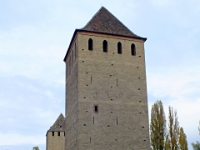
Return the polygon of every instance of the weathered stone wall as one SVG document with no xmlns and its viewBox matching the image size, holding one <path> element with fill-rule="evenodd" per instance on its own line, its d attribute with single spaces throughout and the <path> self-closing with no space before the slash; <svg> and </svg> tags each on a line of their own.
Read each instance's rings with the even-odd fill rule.
<svg viewBox="0 0 200 150">
<path fill-rule="evenodd" d="M 65 144 L 67 150 L 76 150 L 78 145 L 77 139 L 78 137 L 78 76 L 77 57 L 77 44 L 76 37 L 72 45 L 66 61 L 66 107 L 65 105 L 66 111 L 65 109 L 66 115 L 65 113 L 66 119 L 65 131 L 66 135 Z"/>
<path fill-rule="evenodd" d="M 71 74 L 67 76 L 66 82 L 67 86 L 66 101 L 66 150 L 90 150 L 106 150 L 110 149 L 115 150 L 137 150 L 150 149 L 149 137 L 148 118 L 147 96 L 144 49 L 144 40 L 100 34 L 79 32 L 74 44 L 76 41 L 76 46 L 72 46 L 76 58 L 74 61 Z M 108 43 L 108 52 L 103 52 L 102 43 L 106 39 Z M 88 39 L 93 38 L 93 51 L 88 50 Z M 121 41 L 122 47 L 122 54 L 117 54 L 117 43 Z M 131 55 L 131 44 L 135 43 L 136 49 L 136 56 Z M 69 66 L 70 54 L 68 54 L 65 66 Z M 98 108 L 98 113 L 93 109 L 96 105 Z"/>
<path fill-rule="evenodd" d="M 65 150 L 65 137 L 64 132 L 60 132 L 60 136 L 59 137 L 58 132 L 54 132 L 54 135 L 52 135 L 52 132 L 47 132 L 47 136 L 46 141 L 47 139 L 46 149 L 49 150 Z"/>
</svg>

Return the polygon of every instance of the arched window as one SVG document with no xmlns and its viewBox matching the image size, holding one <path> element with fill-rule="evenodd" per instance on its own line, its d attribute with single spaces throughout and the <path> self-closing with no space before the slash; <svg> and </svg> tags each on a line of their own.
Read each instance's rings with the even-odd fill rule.
<svg viewBox="0 0 200 150">
<path fill-rule="evenodd" d="M 90 38 L 88 41 L 88 50 L 93 50 L 93 40 Z"/>
<path fill-rule="evenodd" d="M 122 46 L 121 42 L 118 42 L 117 46 L 118 50 L 118 54 L 122 54 Z"/>
<path fill-rule="evenodd" d="M 104 40 L 103 43 L 103 52 L 108 52 L 108 44 L 106 40 Z"/>
<path fill-rule="evenodd" d="M 131 54 L 134 56 L 136 56 L 136 50 L 134 42 L 131 46 Z"/>
</svg>

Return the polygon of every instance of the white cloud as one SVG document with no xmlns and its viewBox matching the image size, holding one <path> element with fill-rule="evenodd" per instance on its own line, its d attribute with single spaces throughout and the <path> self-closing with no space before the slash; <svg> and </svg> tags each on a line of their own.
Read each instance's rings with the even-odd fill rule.
<svg viewBox="0 0 200 150">
<path fill-rule="evenodd" d="M 13 133 L 5 134 L 0 133 L 0 145 L 15 145 L 28 143 L 37 145 L 40 144 L 45 144 L 46 141 L 45 140 L 44 136 L 30 136 L 32 135 L 28 136 L 22 135 L 17 133 Z"/>
<path fill-rule="evenodd" d="M 197 84 L 200 83 L 200 77 L 199 79 L 200 73 L 198 70 L 199 70 L 200 66 L 196 65 L 198 66 L 190 66 L 179 68 L 172 68 L 158 69 L 156 73 L 150 72 L 148 76 L 148 85 L 150 93 L 157 97 L 163 97 L 168 95 L 172 96 L 177 99 L 178 98 L 187 98 L 184 96 L 190 95 L 193 93 L 195 93 L 200 90 L 200 86 Z M 189 98 L 191 97 L 186 97 Z"/>
</svg>

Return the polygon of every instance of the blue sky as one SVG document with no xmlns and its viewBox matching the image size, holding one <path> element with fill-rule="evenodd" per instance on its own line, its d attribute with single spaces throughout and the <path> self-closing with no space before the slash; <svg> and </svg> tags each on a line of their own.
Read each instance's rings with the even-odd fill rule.
<svg viewBox="0 0 200 150">
<path fill-rule="evenodd" d="M 187 0 L 145 0 L 141 1 L 135 0 L 116 0 L 115 2 L 106 0 L 95 1 L 91 0 L 78 1 L 66 0 L 49 1 L 45 0 L 41 1 L 37 0 L 2 0 L 0 4 L 0 108 L 0 149 L 27 150 L 38 144 L 41 150 L 45 150 L 46 132 L 56 119 L 60 113 L 64 114 L 65 96 L 65 66 L 63 60 L 73 33 L 76 28 L 82 28 L 100 8 L 101 6 L 105 7 L 131 30 L 137 35 L 148 38 L 145 44 L 146 65 L 149 109 L 156 100 L 162 100 L 164 104 L 166 116 L 167 116 L 167 108 L 169 105 L 176 109 L 178 113 L 179 124 L 184 128 L 190 146 L 191 142 L 200 141 L 200 137 L 197 129 L 200 118 L 200 47 L 200 0 L 195 0 L 191 1 Z"/>
</svg>

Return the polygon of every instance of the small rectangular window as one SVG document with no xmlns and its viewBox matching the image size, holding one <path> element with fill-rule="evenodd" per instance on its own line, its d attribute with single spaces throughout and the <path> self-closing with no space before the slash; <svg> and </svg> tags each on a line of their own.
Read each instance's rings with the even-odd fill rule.
<svg viewBox="0 0 200 150">
<path fill-rule="evenodd" d="M 100 112 L 99 111 L 98 105 L 94 105 L 94 112 L 96 113 Z"/>
<path fill-rule="evenodd" d="M 58 136 L 60 136 L 60 132 L 58 132 Z"/>
<path fill-rule="evenodd" d="M 54 136 L 54 132 L 52 132 L 52 136 Z"/>
</svg>

